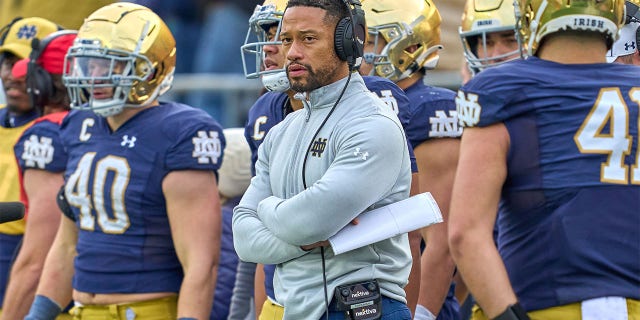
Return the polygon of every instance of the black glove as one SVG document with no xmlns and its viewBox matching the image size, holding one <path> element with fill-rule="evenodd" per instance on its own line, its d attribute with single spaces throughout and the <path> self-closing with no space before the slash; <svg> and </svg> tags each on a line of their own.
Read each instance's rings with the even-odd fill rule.
<svg viewBox="0 0 640 320">
<path fill-rule="evenodd" d="M 528 320 L 530 319 L 527 314 L 526 312 L 519 303 L 514 303 L 516 304 L 511 305 L 502 313 L 493 319 L 494 320 Z"/>
<path fill-rule="evenodd" d="M 56 197 L 57 204 L 60 209 L 64 215 L 70 219 L 75 222 L 76 220 L 69 204 L 66 198 L 64 190 L 65 189 L 64 184 L 60 189 Z"/>
</svg>

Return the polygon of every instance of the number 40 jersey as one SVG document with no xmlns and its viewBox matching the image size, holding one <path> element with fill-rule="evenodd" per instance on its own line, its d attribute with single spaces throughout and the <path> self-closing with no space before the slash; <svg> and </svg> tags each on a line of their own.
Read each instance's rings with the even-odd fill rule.
<svg viewBox="0 0 640 320">
<path fill-rule="evenodd" d="M 70 157 L 65 174 L 65 194 L 74 214 L 78 228 L 77 254 L 74 265 L 75 270 L 73 286 L 78 291 L 99 293 L 179 292 L 183 274 L 173 245 L 165 200 L 162 189 L 162 181 L 171 171 L 184 170 L 208 170 L 216 172 L 220 168 L 225 141 L 220 125 L 202 110 L 175 103 L 162 103 L 157 106 L 142 110 L 112 133 L 106 119 L 87 111 L 72 111 L 64 120 L 61 129 L 61 137 Z"/>
<path fill-rule="evenodd" d="M 516 294 L 527 310 L 536 310 L 604 296 L 617 296 L 640 299 L 640 160 L 638 146 L 638 134 L 640 99 L 640 68 L 628 65 L 612 64 L 560 64 L 532 57 L 525 60 L 517 60 L 482 72 L 459 91 L 456 100 L 459 120 L 465 127 L 486 126 L 503 122 L 511 140 L 507 158 L 508 172 L 503 188 L 498 221 L 499 230 L 498 245 Z"/>
</svg>

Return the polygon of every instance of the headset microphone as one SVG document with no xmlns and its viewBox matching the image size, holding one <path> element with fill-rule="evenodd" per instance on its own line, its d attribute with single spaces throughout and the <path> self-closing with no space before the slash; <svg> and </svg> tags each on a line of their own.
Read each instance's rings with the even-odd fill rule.
<svg viewBox="0 0 640 320">
<path fill-rule="evenodd" d="M 25 212 L 25 207 L 23 203 L 19 202 L 0 202 L 0 224 L 8 222 L 16 221 L 24 218 Z"/>
</svg>

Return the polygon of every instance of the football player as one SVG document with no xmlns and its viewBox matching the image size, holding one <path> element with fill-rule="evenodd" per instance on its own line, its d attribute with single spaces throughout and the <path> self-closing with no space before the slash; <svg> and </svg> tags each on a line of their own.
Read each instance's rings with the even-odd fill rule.
<svg viewBox="0 0 640 320">
<path fill-rule="evenodd" d="M 67 154 L 63 147 L 59 133 L 59 125 L 68 112 L 70 103 L 67 91 L 62 82 L 62 77 L 65 55 L 75 38 L 76 31 L 66 30 L 52 33 L 44 38 L 34 40 L 33 50 L 29 57 L 18 61 L 12 69 L 12 78 L 26 80 L 26 88 L 32 104 L 41 116 L 24 132 L 14 148 L 20 170 L 21 184 L 21 200 L 25 204 L 28 217 L 23 242 L 13 265 L 3 307 L 2 319 L 23 319 L 27 313 L 30 305 L 34 298 L 35 292 L 45 260 L 59 224 L 61 213 L 56 203 L 56 196 L 63 183 L 63 175 L 67 161 Z M 69 314 L 58 317 L 58 319 L 72 319 Z"/>
<path fill-rule="evenodd" d="M 257 161 L 257 151 L 268 131 L 291 112 L 302 109 L 302 102 L 295 97 L 296 92 L 290 89 L 284 66 L 285 57 L 281 51 L 279 37 L 280 23 L 287 1 L 281 0 L 267 0 L 261 6 L 257 6 L 250 20 L 250 27 L 247 40 L 252 33 L 257 35 L 258 42 L 246 42 L 242 49 L 246 78 L 255 78 L 260 77 L 266 89 L 270 91 L 262 95 L 249 110 L 247 125 L 245 129 L 245 136 L 251 148 L 253 164 Z M 376 94 L 396 112 L 402 124 L 406 125 L 410 116 L 407 96 L 392 82 L 384 78 L 367 76 L 363 78 L 368 89 Z M 262 271 L 258 266 L 255 288 L 259 293 L 263 286 L 259 279 L 264 276 L 264 285 L 266 298 L 260 299 L 260 294 L 256 294 L 256 309 L 261 319 L 278 319 L 282 317 L 282 308 L 276 301 L 273 291 L 273 278 L 275 266 L 266 265 Z M 419 260 L 410 276 L 409 284 L 406 289 L 408 304 L 412 310 L 417 298 L 417 292 L 419 288 Z M 413 253 L 418 257 L 420 235 L 417 233 L 410 238 Z M 412 160 L 412 172 L 417 173 L 417 167 L 411 146 L 408 146 Z M 412 194 L 417 193 L 417 180 L 412 179 Z M 247 284 L 237 284 L 242 286 Z"/>
<path fill-rule="evenodd" d="M 63 218 L 46 262 L 36 296 L 26 319 L 53 319 L 73 296 L 76 305 L 71 311 L 75 319 L 92 319 L 117 315 L 118 319 L 206 319 L 210 315 L 220 246 L 221 217 L 216 173 L 221 164 L 225 141 L 220 125 L 202 110 L 176 103 L 158 101 L 158 97 L 168 90 L 172 82 L 176 56 L 175 39 L 162 19 L 145 7 L 131 3 L 119 2 L 100 8 L 86 19 L 69 51 L 63 80 L 69 91 L 72 109 L 61 125 L 61 138 L 70 158 L 66 169 L 64 194 L 71 208 L 71 216 Z"/>
<path fill-rule="evenodd" d="M 47 35 L 58 30 L 58 26 L 49 20 L 34 17 L 28 18 L 17 18 L 11 23 L 0 29 L 0 76 L 5 94 L 6 105 L 0 105 L 0 201 L 20 201 L 19 171 L 14 152 L 14 145 L 27 127 L 38 117 L 38 113 L 31 105 L 26 91 L 24 78 L 15 79 L 10 72 L 17 61 L 28 57 L 32 51 L 31 42 L 34 38 L 43 38 Z M 25 220 L 0 224 L 0 277 L 0 301 L 4 301 L 4 295 L 8 280 L 10 267 L 17 247 L 23 236 L 25 228 Z"/>
<path fill-rule="evenodd" d="M 524 57 L 516 34 L 515 11 L 513 1 L 501 0 L 491 0 L 487 1 L 475 0 L 467 0 L 465 6 L 462 17 L 462 21 L 459 31 L 465 59 L 469 68 L 473 75 L 487 68 L 515 59 Z"/>
<path fill-rule="evenodd" d="M 524 0 L 519 3 L 519 35 L 527 45 L 528 58 L 484 70 L 462 87 L 456 98 L 459 119 L 464 128 L 451 205 L 449 239 L 453 256 L 468 287 L 488 319 L 544 319 L 551 320 L 606 319 L 637 319 L 640 308 L 640 231 L 640 171 L 638 151 L 638 135 L 639 67 L 606 63 L 605 57 L 625 20 L 624 0 Z M 497 249 L 492 237 L 496 216 L 499 230 Z"/>
<path fill-rule="evenodd" d="M 483 1 L 479 0 L 467 0 L 465 6 L 459 31 L 465 59 L 462 85 L 479 72 L 487 68 L 499 65 L 512 60 L 523 58 L 524 54 L 517 35 L 514 2 L 498 0 Z M 462 304 L 468 296 L 468 292 L 461 277 L 457 274 L 453 277 L 456 284 L 456 296 Z M 461 309 L 461 313 L 469 312 L 473 301 L 469 301 L 467 310 Z M 478 305 L 473 305 L 473 311 L 478 309 Z"/>
<path fill-rule="evenodd" d="M 453 296 L 452 278 L 454 271 L 454 265 L 448 251 L 447 236 L 448 205 L 458 155 L 459 139 L 462 129 L 458 126 L 454 99 L 455 93 L 449 90 L 425 85 L 423 81 L 426 71 L 435 68 L 439 58 L 441 17 L 434 3 L 429 0 L 405 0 L 392 2 L 377 0 L 367 0 L 362 3 L 367 18 L 368 36 L 364 52 L 365 61 L 360 69 L 361 73 L 385 77 L 395 82 L 409 96 L 411 117 L 406 128 L 407 137 L 414 148 L 419 170 L 420 192 L 431 192 L 443 213 L 444 223 L 434 225 L 421 231 L 426 244 L 421 260 L 421 282 L 420 294 L 415 314 L 415 319 L 435 319 L 436 314 L 441 319 L 458 319 L 458 303 Z"/>
</svg>

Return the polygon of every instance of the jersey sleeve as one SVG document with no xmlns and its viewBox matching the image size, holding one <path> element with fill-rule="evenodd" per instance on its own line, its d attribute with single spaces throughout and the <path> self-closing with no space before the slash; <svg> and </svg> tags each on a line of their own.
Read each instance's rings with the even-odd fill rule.
<svg viewBox="0 0 640 320">
<path fill-rule="evenodd" d="M 479 74 L 459 90 L 455 98 L 455 101 L 459 122 L 463 127 L 485 127 L 496 123 L 503 122 L 517 114 L 528 111 L 521 109 L 529 105 L 517 103 L 518 101 L 526 99 L 526 92 L 521 89 L 527 87 L 526 79 L 513 76 L 514 73 L 505 73 L 500 70 L 488 69 Z"/>
<path fill-rule="evenodd" d="M 413 102 L 412 108 L 411 119 L 406 129 L 408 139 L 414 148 L 418 146 L 422 143 L 431 139 L 448 138 L 459 138 L 462 134 L 462 128 L 458 123 L 458 115 L 456 109 L 455 98 L 455 93 L 447 89 L 432 87 L 423 88 L 421 91 L 414 92 L 409 95 Z"/>
<path fill-rule="evenodd" d="M 60 136 L 59 125 L 48 121 L 42 121 L 35 124 L 25 131 L 14 147 L 15 154 L 19 165 L 22 170 L 33 169 L 38 169 L 53 172 L 63 172 L 66 167 L 68 157 Z"/>
<path fill-rule="evenodd" d="M 203 112 L 191 117 L 185 117 L 178 123 L 173 123 L 169 125 L 179 127 L 175 134 L 174 144 L 170 147 L 165 157 L 165 162 L 167 170 L 213 170 L 218 171 L 221 165 L 223 156 L 223 151 L 226 143 L 221 126 L 212 118 Z"/>
</svg>

